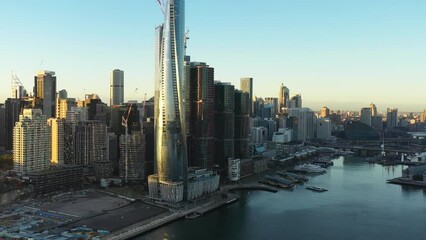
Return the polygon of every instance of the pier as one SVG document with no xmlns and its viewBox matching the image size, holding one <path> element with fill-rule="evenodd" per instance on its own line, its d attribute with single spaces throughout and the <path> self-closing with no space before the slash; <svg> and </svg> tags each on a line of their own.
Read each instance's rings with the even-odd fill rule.
<svg viewBox="0 0 426 240">
<path fill-rule="evenodd" d="M 403 185 L 413 186 L 418 187 L 426 187 L 426 182 L 418 181 L 416 181 L 409 179 L 398 177 L 400 178 L 396 178 L 388 180 L 386 181 L 389 183 Z"/>
</svg>

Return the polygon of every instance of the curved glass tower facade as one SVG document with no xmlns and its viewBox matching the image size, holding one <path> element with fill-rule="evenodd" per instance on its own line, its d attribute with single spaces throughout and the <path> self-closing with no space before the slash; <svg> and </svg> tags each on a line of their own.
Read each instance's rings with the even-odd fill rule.
<svg viewBox="0 0 426 240">
<path fill-rule="evenodd" d="M 182 92 L 183 86 L 184 48 L 184 41 L 185 35 L 184 28 L 185 24 L 184 19 L 184 0 L 170 0 L 166 2 L 164 24 L 157 28 L 156 71 L 155 108 L 155 132 L 156 154 L 156 172 L 157 174 L 149 177 L 150 193 L 151 197 L 157 197 L 170 202 L 178 202 L 183 200 L 184 191 L 187 179 L 187 160 L 185 130 L 185 110 L 183 104 L 183 96 Z"/>
</svg>

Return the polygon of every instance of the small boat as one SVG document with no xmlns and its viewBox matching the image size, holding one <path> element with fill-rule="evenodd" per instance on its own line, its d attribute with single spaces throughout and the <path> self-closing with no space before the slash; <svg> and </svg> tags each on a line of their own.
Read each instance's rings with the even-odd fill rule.
<svg viewBox="0 0 426 240">
<path fill-rule="evenodd" d="M 186 219 L 193 219 L 197 218 L 202 215 L 202 214 L 195 212 L 192 213 L 185 216 Z"/>
<path fill-rule="evenodd" d="M 327 189 L 319 187 L 312 186 L 309 186 L 305 188 L 316 192 L 323 192 L 328 191 Z"/>
<path fill-rule="evenodd" d="M 299 165 L 295 167 L 294 166 L 294 170 L 299 171 L 306 171 L 308 173 L 325 173 L 326 171 L 327 170 L 317 165 L 311 164 L 301 164 L 303 165 Z"/>
</svg>

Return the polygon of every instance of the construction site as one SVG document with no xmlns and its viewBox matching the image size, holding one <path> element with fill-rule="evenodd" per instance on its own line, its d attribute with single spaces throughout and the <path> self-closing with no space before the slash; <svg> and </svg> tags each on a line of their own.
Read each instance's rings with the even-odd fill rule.
<svg viewBox="0 0 426 240">
<path fill-rule="evenodd" d="M 76 192 L 59 194 L 50 198 L 36 200 L 21 204 L 15 204 L 1 210 L 0 217 L 0 239 L 59 239 L 63 240 L 68 239 L 98 239 L 114 231 L 147 219 L 153 217 L 168 213 L 167 209 L 162 208 L 138 201 L 122 196 L 106 192 L 94 190 L 85 190 Z"/>
</svg>

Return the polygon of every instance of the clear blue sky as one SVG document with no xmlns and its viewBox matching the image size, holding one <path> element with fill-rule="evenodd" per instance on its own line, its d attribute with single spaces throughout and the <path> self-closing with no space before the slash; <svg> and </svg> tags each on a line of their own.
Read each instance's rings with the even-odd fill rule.
<svg viewBox="0 0 426 240">
<path fill-rule="evenodd" d="M 254 76 L 254 95 L 264 97 L 277 96 L 280 83 L 284 82 L 290 89 L 291 93 L 302 93 L 304 106 L 317 110 L 324 104 L 333 109 L 358 109 L 374 101 L 381 112 L 387 107 L 398 107 L 404 111 L 422 111 L 426 106 L 426 2 L 421 0 L 208 0 L 186 0 L 186 25 L 190 32 L 188 54 L 196 61 L 204 61 L 214 67 L 216 79 L 233 83 L 239 88 L 239 78 L 243 76 Z M 41 68 L 56 71 L 59 89 L 67 89 L 71 97 L 83 97 L 84 93 L 98 93 L 104 102 L 109 102 L 109 70 L 116 68 L 125 70 L 125 98 L 142 100 L 144 92 L 153 95 L 154 57 L 154 27 L 163 21 L 156 0 L 0 0 L 0 101 L 4 101 L 10 94 L 10 71 L 15 70 L 27 89 L 32 92 L 34 73 Z"/>
</svg>

